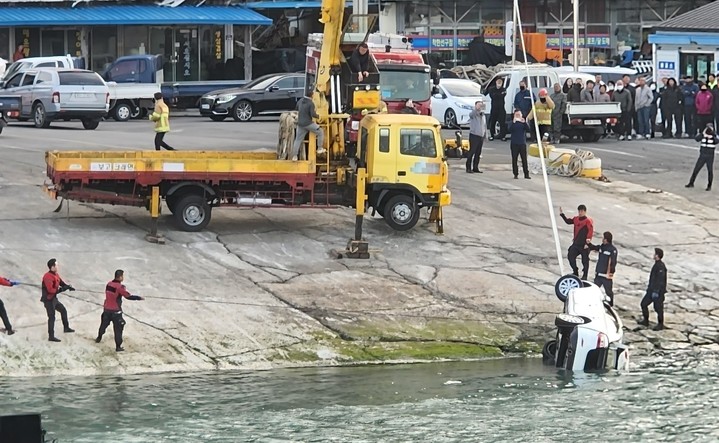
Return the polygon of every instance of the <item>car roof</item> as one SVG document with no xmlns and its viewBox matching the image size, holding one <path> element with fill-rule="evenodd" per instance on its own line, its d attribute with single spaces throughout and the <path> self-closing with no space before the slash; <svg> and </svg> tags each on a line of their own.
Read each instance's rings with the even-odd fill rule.
<svg viewBox="0 0 719 443">
<path fill-rule="evenodd" d="M 598 74 L 618 74 L 625 75 L 623 74 L 636 75 L 637 71 L 634 69 L 617 66 L 612 67 L 608 66 L 579 66 L 579 73 Z M 571 66 L 564 66 L 555 68 L 559 72 L 569 71 L 574 72 L 574 68 Z"/>
<path fill-rule="evenodd" d="M 581 78 L 585 82 L 589 80 L 595 82 L 595 76 L 591 74 L 580 72 L 576 72 L 573 71 L 569 72 L 558 72 L 559 78 L 562 84 L 568 79 L 572 79 L 573 80 L 577 78 Z"/>
<path fill-rule="evenodd" d="M 439 123 L 434 117 L 428 116 L 409 114 L 391 114 L 368 114 L 363 118 L 366 119 L 371 123 L 382 124 L 391 124 L 406 123 L 411 124 L 413 123 L 427 125 L 438 125 Z"/>
<path fill-rule="evenodd" d="M 473 83 L 478 85 L 479 86 L 480 85 L 471 80 L 467 79 L 446 78 L 441 78 L 440 81 L 440 85 L 443 84 L 452 84 Z"/>
</svg>

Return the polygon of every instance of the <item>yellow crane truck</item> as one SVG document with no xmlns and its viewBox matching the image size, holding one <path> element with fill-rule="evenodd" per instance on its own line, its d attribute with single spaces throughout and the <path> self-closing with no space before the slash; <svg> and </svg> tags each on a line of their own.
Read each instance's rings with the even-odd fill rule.
<svg viewBox="0 0 719 443">
<path fill-rule="evenodd" d="M 389 226 L 398 231 L 410 230 L 417 222 L 422 208 L 427 208 L 438 232 L 442 233 L 442 207 L 451 204 L 451 192 L 447 189 L 448 169 L 445 160 L 439 122 L 433 117 L 402 114 L 367 114 L 360 123 L 357 151 L 349 154 L 344 149 L 344 126 L 350 111 L 378 108 L 380 99 L 379 77 L 372 74 L 362 83 L 349 69 L 345 55 L 339 50 L 343 32 L 342 21 L 345 8 L 345 0 L 323 0 L 320 22 L 324 24 L 324 37 L 320 65 L 313 83 L 312 98 L 319 115 L 319 123 L 326 135 L 326 155 L 316 155 L 316 138 L 311 134 L 300 161 L 287 160 L 273 151 L 50 151 L 45 153 L 49 181 L 44 188 L 52 197 L 91 203 L 145 207 L 150 211 L 153 221 L 148 240 L 161 242 L 163 238 L 156 233 L 162 198 L 181 230 L 200 231 L 209 224 L 213 208 L 222 206 L 251 207 L 315 208 L 345 206 L 356 208 L 356 229 L 344 255 L 355 258 L 368 258 L 368 244 L 362 238 L 363 215 L 369 206 L 383 216 Z M 280 132 L 290 144 L 295 134 L 283 128 Z"/>
</svg>

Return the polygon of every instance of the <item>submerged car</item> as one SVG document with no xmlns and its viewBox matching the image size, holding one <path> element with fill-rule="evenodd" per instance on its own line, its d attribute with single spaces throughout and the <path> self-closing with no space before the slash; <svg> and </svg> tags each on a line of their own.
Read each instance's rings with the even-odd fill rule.
<svg viewBox="0 0 719 443">
<path fill-rule="evenodd" d="M 244 122 L 250 121 L 254 116 L 263 115 L 278 115 L 286 111 L 291 111 L 295 109 L 298 100 L 304 96 L 305 90 L 305 74 L 285 74 L 270 74 L 256 79 L 241 88 L 235 88 L 213 91 L 201 97 L 200 102 L 200 114 L 215 121 L 222 121 L 228 117 L 232 117 L 235 121 Z"/>
<path fill-rule="evenodd" d="M 556 367 L 572 371 L 598 371 L 607 369 L 628 370 L 629 364 L 628 346 L 623 343 L 623 324 L 618 314 L 608 302 L 600 288 L 592 283 L 584 281 L 573 275 L 565 275 L 556 282 L 555 293 L 564 304 L 564 312 L 556 316 L 555 321 L 557 328 L 556 339 L 548 341 L 544 346 L 543 353 L 544 360 Z"/>
</svg>

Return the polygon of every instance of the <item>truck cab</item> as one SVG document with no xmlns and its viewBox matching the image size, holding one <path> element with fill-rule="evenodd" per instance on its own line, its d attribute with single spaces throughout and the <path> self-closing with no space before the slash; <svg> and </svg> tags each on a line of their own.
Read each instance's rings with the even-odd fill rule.
<svg viewBox="0 0 719 443">
<path fill-rule="evenodd" d="M 448 206 L 451 202 L 451 192 L 447 189 L 448 179 L 448 167 L 443 154 L 443 147 L 439 122 L 430 116 L 399 114 L 371 114 L 364 117 L 360 122 L 357 158 L 360 165 L 366 165 L 367 171 L 366 188 L 369 206 L 382 216 L 390 227 L 399 231 L 409 230 L 417 223 L 421 209 Z"/>
</svg>

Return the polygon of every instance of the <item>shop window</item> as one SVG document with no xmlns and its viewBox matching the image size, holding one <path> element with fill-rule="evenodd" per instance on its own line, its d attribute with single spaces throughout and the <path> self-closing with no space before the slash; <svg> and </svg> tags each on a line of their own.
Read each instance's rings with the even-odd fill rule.
<svg viewBox="0 0 719 443">
<path fill-rule="evenodd" d="M 3 60 L 11 61 L 11 51 L 13 51 L 9 46 L 9 42 L 10 30 L 7 28 L 0 28 L 0 58 L 5 59 Z"/>
<path fill-rule="evenodd" d="M 24 57 L 33 57 L 40 56 L 41 51 L 40 44 L 40 28 L 15 28 L 15 39 L 16 45 L 22 45 L 24 49 Z M 13 52 L 14 54 L 14 47 Z"/>
<path fill-rule="evenodd" d="M 124 40 L 123 55 L 136 55 L 142 53 L 149 53 L 148 46 L 148 26 L 124 26 Z M 151 53 L 163 53 L 163 51 L 154 51 Z"/>
<path fill-rule="evenodd" d="M 98 72 L 104 72 L 110 64 L 114 62 L 118 56 L 117 38 L 118 30 L 116 26 L 109 26 L 107 27 L 93 27 L 91 31 L 91 53 L 90 68 Z"/>
<path fill-rule="evenodd" d="M 200 46 L 201 74 L 201 79 L 218 80 L 226 79 L 225 66 L 225 40 L 224 27 L 201 27 L 200 30 L 201 35 Z"/>
</svg>

